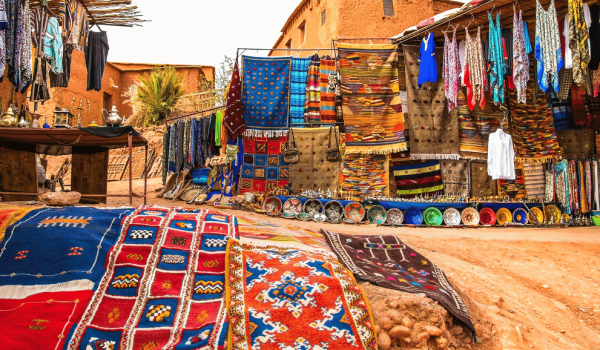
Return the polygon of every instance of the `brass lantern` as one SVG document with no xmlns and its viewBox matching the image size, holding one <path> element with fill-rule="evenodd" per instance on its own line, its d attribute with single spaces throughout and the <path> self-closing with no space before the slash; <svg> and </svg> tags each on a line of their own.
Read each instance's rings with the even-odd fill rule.
<svg viewBox="0 0 600 350">
<path fill-rule="evenodd" d="M 53 116 L 54 120 L 54 125 L 52 125 L 56 128 L 71 128 L 72 122 L 72 120 L 74 116 L 68 109 L 64 108 L 65 109 L 61 109 L 57 106 Z"/>
</svg>

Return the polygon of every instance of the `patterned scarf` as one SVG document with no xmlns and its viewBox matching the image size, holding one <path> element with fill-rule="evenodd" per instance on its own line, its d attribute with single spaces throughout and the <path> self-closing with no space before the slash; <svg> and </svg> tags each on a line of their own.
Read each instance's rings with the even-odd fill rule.
<svg viewBox="0 0 600 350">
<path fill-rule="evenodd" d="M 176 151 L 176 155 L 175 172 L 178 173 L 183 170 L 184 158 L 183 159 L 184 152 L 185 136 L 184 138 L 185 132 L 185 121 L 177 121 L 177 132 Z"/>
<path fill-rule="evenodd" d="M 528 56 L 526 51 L 525 38 L 522 16 L 522 11 L 520 11 L 518 17 L 515 9 L 515 5 L 513 5 L 513 9 L 515 10 L 513 20 L 514 25 L 513 32 L 513 78 L 516 89 L 517 90 L 518 102 L 522 104 L 526 103 L 526 95 L 527 83 L 529 79 L 529 63 Z"/>
<path fill-rule="evenodd" d="M 569 34 L 569 46 L 572 51 L 572 57 L 573 63 L 572 67 L 573 71 L 573 82 L 578 85 L 583 85 L 590 79 L 589 74 L 588 65 L 591 58 L 588 45 L 588 40 L 589 36 L 587 26 L 584 19 L 582 0 L 568 0 Z M 592 92 L 588 90 L 588 94 L 592 95 Z"/>
<path fill-rule="evenodd" d="M 237 58 L 236 59 L 227 97 L 225 114 L 223 122 L 231 137 L 233 139 L 237 138 L 247 127 L 243 118 L 243 108 L 241 91 L 242 87 Z"/>
<path fill-rule="evenodd" d="M 320 123 L 321 105 L 320 97 L 321 99 L 320 74 L 320 59 L 318 54 L 314 54 L 311 58 L 308 69 L 307 78 L 307 83 L 305 105 L 304 115 L 305 123 Z"/>
<path fill-rule="evenodd" d="M 484 62 L 481 41 L 480 27 L 478 27 L 478 32 L 476 38 L 469 37 L 468 28 L 465 28 L 466 34 L 466 57 L 465 59 L 468 70 L 465 74 L 465 82 L 467 86 L 467 102 L 470 109 L 473 110 L 477 104 L 482 110 L 485 106 L 484 86 L 486 85 L 486 78 Z"/>
<path fill-rule="evenodd" d="M 489 25 L 489 53 L 490 75 L 490 85 L 492 97 L 496 105 L 500 104 L 504 104 L 504 76 L 506 72 L 506 67 L 504 57 L 500 24 L 500 13 L 497 13 L 496 24 L 495 26 L 494 24 L 492 15 L 488 13 Z"/>
<path fill-rule="evenodd" d="M 559 85 L 558 72 L 563 67 L 563 63 L 558 25 L 557 17 L 555 7 L 554 0 L 550 2 L 548 10 L 544 10 L 541 4 L 536 0 L 536 17 L 535 40 L 535 56 L 537 60 L 537 66 L 538 84 L 542 91 L 546 92 L 549 86 L 552 85 L 555 91 L 559 91 Z"/>
<path fill-rule="evenodd" d="M 169 126 L 169 145 L 168 150 L 169 154 L 168 155 L 168 171 L 171 172 L 175 172 L 176 155 L 176 140 L 177 136 L 176 123 L 175 123 Z"/>
<path fill-rule="evenodd" d="M 336 74 L 336 61 L 328 57 L 320 60 L 320 100 L 321 122 L 326 123 L 335 123 L 336 119 L 335 104 L 335 84 L 330 87 L 330 77 L 335 80 Z"/>
<path fill-rule="evenodd" d="M 195 145 L 196 144 L 195 158 L 195 162 L 198 168 L 200 168 L 204 167 L 204 163 L 202 153 L 203 155 L 203 123 L 205 119 L 200 117 L 197 121 L 197 129 Z"/>
<path fill-rule="evenodd" d="M 586 193 L 587 209 L 586 213 L 590 212 L 591 211 L 592 201 L 592 189 L 591 168 L 591 164 L 589 160 L 586 160 L 584 165 L 585 179 L 585 187 Z"/>
<path fill-rule="evenodd" d="M 555 178 L 556 184 L 555 188 L 556 192 L 556 199 L 561 205 L 567 214 L 571 214 L 570 203 L 570 194 L 569 179 L 567 170 L 568 164 L 566 160 L 562 160 L 555 164 Z"/>
<path fill-rule="evenodd" d="M 168 164 L 169 148 L 170 144 L 169 140 L 171 128 L 169 127 L 168 126 L 166 131 L 163 135 L 162 156 L 162 169 L 161 173 L 162 181 L 163 185 L 166 184 L 166 180 L 168 169 Z"/>
<path fill-rule="evenodd" d="M 451 42 L 449 39 L 446 32 L 444 32 L 445 41 L 444 45 L 443 68 L 443 77 L 445 81 L 445 95 L 448 100 L 448 108 L 451 109 L 455 108 L 457 104 L 459 85 L 459 78 L 461 71 L 457 42 L 456 41 L 456 28 L 453 29 L 453 39 Z"/>
</svg>

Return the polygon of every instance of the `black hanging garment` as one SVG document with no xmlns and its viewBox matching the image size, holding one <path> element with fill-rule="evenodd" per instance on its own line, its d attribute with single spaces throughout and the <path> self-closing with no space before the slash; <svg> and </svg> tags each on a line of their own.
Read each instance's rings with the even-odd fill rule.
<svg viewBox="0 0 600 350">
<path fill-rule="evenodd" d="M 63 57 L 63 72 L 58 74 L 50 70 L 50 81 L 51 87 L 68 87 L 70 79 L 71 70 L 72 54 L 76 46 L 72 44 L 68 44 L 64 46 Z"/>
<path fill-rule="evenodd" d="M 109 46 L 106 31 L 96 32 L 91 31 L 89 34 L 88 43 L 85 49 L 85 58 L 87 70 L 87 90 L 94 90 L 99 91 L 101 90 L 102 80 L 108 56 Z"/>
<path fill-rule="evenodd" d="M 589 64 L 589 70 L 598 70 L 600 65 L 600 5 L 594 4 L 589 7 L 590 11 L 591 19 L 591 24 L 589 28 L 590 50 L 590 54 L 591 58 Z"/>
</svg>

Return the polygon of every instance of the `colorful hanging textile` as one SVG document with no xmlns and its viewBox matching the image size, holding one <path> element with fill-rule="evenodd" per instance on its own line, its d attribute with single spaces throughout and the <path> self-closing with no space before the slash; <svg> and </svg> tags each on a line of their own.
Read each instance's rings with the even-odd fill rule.
<svg viewBox="0 0 600 350">
<path fill-rule="evenodd" d="M 492 179 L 492 177 L 488 175 L 487 170 L 487 162 L 481 162 L 471 161 L 471 170 L 470 174 L 471 182 L 471 197 L 479 198 L 489 196 L 498 196 L 498 190 L 497 181 Z"/>
<path fill-rule="evenodd" d="M 595 134 L 593 130 L 588 128 L 562 131 L 558 132 L 558 138 L 563 154 L 589 155 L 594 153 L 595 139 Z"/>
<path fill-rule="evenodd" d="M 571 87 L 571 102 L 573 114 L 573 118 L 576 126 L 580 127 L 589 125 L 587 114 L 585 108 L 585 89 L 583 86 L 573 85 Z"/>
<path fill-rule="evenodd" d="M 554 202 L 556 197 L 555 182 L 555 180 L 554 163 L 550 163 L 544 173 L 545 175 L 545 195 L 544 200 L 547 202 Z"/>
<path fill-rule="evenodd" d="M 518 192 L 516 196 L 517 199 L 526 198 L 526 194 L 524 180 L 524 163 L 515 163 L 515 180 L 513 181 L 511 180 L 509 181 L 501 179 L 497 180 L 498 186 L 498 196 L 507 196 L 506 191 L 510 189 L 508 189 L 509 185 L 513 184 L 517 187 Z"/>
<path fill-rule="evenodd" d="M 403 163 L 394 163 L 393 167 L 396 189 L 398 196 L 404 198 L 411 198 L 426 194 L 430 195 L 441 194 L 444 189 L 444 184 L 442 178 L 442 174 L 440 161 L 436 161 Z"/>
<path fill-rule="evenodd" d="M 389 181 L 389 166 L 386 155 L 374 155 L 355 153 L 348 153 L 346 152 L 342 160 L 341 183 L 341 191 L 356 195 L 360 195 L 379 196 L 384 195 L 388 192 L 387 185 Z"/>
<path fill-rule="evenodd" d="M 0 273 L 0 299 L 19 299 L 33 294 L 54 291 L 91 290 L 102 277 L 105 257 L 111 248 L 120 231 L 122 219 L 130 213 L 131 209 L 100 209 L 84 207 L 67 208 L 44 208 L 31 211 L 15 224 L 7 229 L 5 238 L 0 247 L 0 265 L 3 269 Z"/>
<path fill-rule="evenodd" d="M 287 134 L 289 126 L 289 105 L 291 61 L 291 57 L 275 57 L 263 58 L 242 56 L 243 83 L 242 88 L 242 101 L 244 108 L 244 118 L 246 125 L 245 136 L 268 137 L 280 137 Z"/>
<path fill-rule="evenodd" d="M 105 274 L 87 309 L 69 341 L 68 349 L 142 349 L 151 347 L 196 349 L 201 348 L 215 350 L 223 348 L 227 332 L 226 309 L 223 303 L 225 252 L 228 239 L 238 236 L 236 217 L 205 210 L 166 208 L 144 206 L 138 208 L 125 221 L 122 232 L 110 254 Z"/>
<path fill-rule="evenodd" d="M 527 196 L 527 199 L 531 200 L 540 199 L 545 196 L 545 174 L 543 164 L 535 163 L 525 163 L 523 167 L 525 191 Z"/>
<path fill-rule="evenodd" d="M 440 161 L 441 165 L 442 180 L 444 185 L 444 194 L 461 198 L 469 198 L 469 183 L 470 185 L 469 176 L 470 172 L 469 165 L 467 160 L 444 160 Z"/>
<path fill-rule="evenodd" d="M 539 0 L 536 0 L 536 17 L 535 40 L 535 56 L 537 60 L 537 70 L 538 84 L 542 91 L 546 92 L 549 86 L 552 85 L 555 91 L 559 91 L 559 81 L 558 76 L 559 70 L 563 67 L 563 63 L 557 18 L 554 1 L 552 0 L 548 6 L 548 11 L 544 10 Z"/>
<path fill-rule="evenodd" d="M 331 248 L 337 256 L 339 261 L 357 277 L 361 280 L 367 281 L 385 288 L 393 289 L 415 294 L 423 293 L 429 297 L 437 301 L 453 315 L 473 331 L 474 327 L 465 303 L 447 279 L 443 271 L 434 263 L 404 243 L 395 236 L 353 236 L 321 230 Z"/>
<path fill-rule="evenodd" d="M 594 129 L 600 129 L 600 97 L 594 97 L 585 95 L 585 102 L 584 104 L 589 125 Z"/>
<path fill-rule="evenodd" d="M 505 103 L 504 88 L 504 76 L 506 73 L 506 63 L 504 59 L 502 36 L 500 25 L 500 13 L 497 13 L 496 18 L 496 24 L 494 24 L 492 15 L 488 12 L 489 26 L 489 41 L 488 60 L 490 67 L 490 87 L 493 100 L 496 105 Z"/>
<path fill-rule="evenodd" d="M 250 244 L 231 240 L 227 246 L 226 283 L 228 313 L 230 326 L 228 345 L 231 350 L 260 349 L 313 349 L 324 348 L 338 349 L 377 350 L 377 344 L 373 321 L 366 297 L 350 272 L 340 264 L 333 253 L 321 249 L 299 250 L 293 247 L 277 246 L 266 242 Z"/>
<path fill-rule="evenodd" d="M 330 145 L 333 149 L 337 144 L 335 140 L 329 141 L 330 134 L 332 138 L 338 135 L 337 130 L 333 131 L 328 127 L 322 128 L 313 128 L 293 129 L 293 135 L 299 154 L 299 160 L 295 163 L 289 164 L 289 180 L 293 187 L 292 190 L 296 191 L 300 189 L 307 190 L 312 189 L 332 192 L 338 188 L 338 183 L 339 173 L 341 165 L 340 161 L 333 162 L 326 159 L 328 149 Z"/>
<path fill-rule="evenodd" d="M 71 329 L 81 317 L 93 293 L 90 289 L 81 291 L 72 291 L 40 293 L 17 299 L 0 299 L 0 326 L 2 330 L 0 334 L 0 340 L 4 349 L 63 349 L 68 340 L 68 336 Z"/>
<path fill-rule="evenodd" d="M 525 40 L 524 23 L 522 19 L 522 10 L 519 11 L 519 15 L 518 18 L 515 5 L 513 3 L 513 9 L 514 13 L 513 20 L 513 58 L 512 56 L 513 64 L 513 79 L 517 91 L 518 103 L 526 103 L 526 95 L 527 83 L 529 79 L 529 60 Z"/>
<path fill-rule="evenodd" d="M 586 213 L 589 213 L 591 210 L 593 205 L 592 192 L 592 175 L 591 164 L 589 160 L 589 159 L 584 162 L 583 166 L 585 175 L 585 191 L 587 203 L 587 209 Z"/>
<path fill-rule="evenodd" d="M 434 159 L 459 159 L 459 133 L 457 113 L 457 109 L 448 112 L 445 102 L 444 86 L 441 78 L 437 84 L 425 84 L 422 88 L 418 87 L 416 77 L 418 73 L 417 58 L 418 47 L 403 45 L 405 59 L 408 103 L 407 120 L 411 143 L 411 159 L 421 160 Z M 438 54 L 442 54 L 441 50 Z"/>
<path fill-rule="evenodd" d="M 486 79 L 485 63 L 482 50 L 480 27 L 478 27 L 477 37 L 473 38 L 468 34 L 468 28 L 465 28 L 466 36 L 466 55 L 465 60 L 467 69 L 465 72 L 465 82 L 467 86 L 467 102 L 469 109 L 473 110 L 477 105 L 481 108 L 485 107 L 484 86 L 487 84 Z"/>
<path fill-rule="evenodd" d="M 359 45 L 338 43 L 340 76 L 343 99 L 343 113 L 345 128 L 346 153 L 384 154 L 407 150 L 406 140 L 404 134 L 404 121 L 398 87 L 397 50 L 397 45 Z"/>
<path fill-rule="evenodd" d="M 519 104 L 516 90 L 508 90 L 513 141 L 515 145 L 516 154 L 515 154 L 517 162 L 546 162 L 552 159 L 553 156 L 560 154 L 560 149 L 554 126 L 554 120 L 548 102 L 546 95 L 540 91 L 537 92 L 537 98 L 534 103 L 533 94 L 535 87 L 533 81 L 528 84 L 526 95 L 526 104 Z"/>
<path fill-rule="evenodd" d="M 443 71 L 442 75 L 445 83 L 445 95 L 448 100 L 448 107 L 450 110 L 457 107 L 458 102 L 457 102 L 459 90 L 459 79 L 461 71 L 458 47 L 456 39 L 456 26 L 453 30 L 453 38 L 451 42 L 447 36 L 447 32 L 444 32 L 444 41 Z"/>
<path fill-rule="evenodd" d="M 246 136 L 243 140 L 243 144 L 244 158 L 241 170 L 241 177 L 239 187 L 239 193 L 241 194 L 254 191 L 259 192 L 264 192 L 288 185 L 289 179 L 289 169 L 288 165 L 283 158 L 283 148 L 287 141 L 287 136 L 276 138 L 254 138 Z"/>
<path fill-rule="evenodd" d="M 9 29 L 2 32 L 5 39 L 6 74 L 9 80 L 17 92 L 25 93 L 32 81 L 33 76 L 32 55 L 31 45 L 32 46 L 31 32 L 30 7 L 29 0 L 5 0 L 5 7 L 8 21 Z"/>
<path fill-rule="evenodd" d="M 242 102 L 242 82 L 239 71 L 237 58 L 236 58 L 227 97 L 224 119 L 224 124 L 232 139 L 237 138 L 246 128 L 246 124 L 244 118 L 244 106 Z"/>
<path fill-rule="evenodd" d="M 559 94 L 553 91 L 549 90 L 548 93 L 548 103 L 551 109 L 554 121 L 555 128 L 557 132 L 559 131 L 573 129 L 575 128 L 575 124 L 573 118 L 573 114 L 571 106 L 571 101 L 570 96 L 561 101 Z"/>
<path fill-rule="evenodd" d="M 307 72 L 306 93 L 305 97 L 304 118 L 304 123 L 319 123 L 321 118 L 321 104 L 320 99 L 321 95 L 320 78 L 320 59 L 317 53 L 310 58 L 310 60 Z"/>
<path fill-rule="evenodd" d="M 336 123 L 335 98 L 335 89 L 337 77 L 336 62 L 334 59 L 324 58 L 320 60 L 320 100 L 321 122 L 324 123 Z"/>
<path fill-rule="evenodd" d="M 568 164 L 566 160 L 562 160 L 555 163 L 555 178 L 556 184 L 555 188 L 556 192 L 556 200 L 560 203 L 562 207 L 566 214 L 571 214 L 570 203 L 570 189 L 568 175 Z"/>
<path fill-rule="evenodd" d="M 590 55 L 588 39 L 589 39 L 588 27 L 584 19 L 583 6 L 582 0 L 568 0 L 569 35 L 569 45 L 572 55 L 573 82 L 578 85 L 585 85 L 587 80 L 591 79 L 588 67 L 591 57 Z M 588 94 L 592 95 L 592 92 L 588 90 Z"/>
<path fill-rule="evenodd" d="M 291 124 L 302 124 L 305 122 L 304 117 L 304 112 L 306 96 L 307 74 L 310 61 L 310 58 L 292 58 L 291 78 L 290 89 L 290 120 Z M 294 125 L 294 127 L 303 127 L 300 125 Z"/>
<path fill-rule="evenodd" d="M 436 83 L 438 78 L 437 67 L 436 49 L 434 37 L 433 33 L 428 33 L 421 41 L 420 49 L 419 54 L 419 69 L 418 84 L 419 86 L 427 82 Z"/>
</svg>

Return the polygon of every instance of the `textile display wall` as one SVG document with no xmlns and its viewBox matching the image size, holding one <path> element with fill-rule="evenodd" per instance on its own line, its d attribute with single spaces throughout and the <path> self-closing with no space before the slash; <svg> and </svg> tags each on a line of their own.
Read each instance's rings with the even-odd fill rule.
<svg viewBox="0 0 600 350">
<path fill-rule="evenodd" d="M 342 159 L 341 182 L 341 191 L 357 195 L 367 195 L 374 196 L 389 195 L 389 190 L 387 185 L 389 180 L 389 164 L 388 157 L 384 155 L 375 155 L 355 153 L 346 153 Z"/>
<path fill-rule="evenodd" d="M 567 130 L 558 132 L 558 140 L 563 153 L 564 154 L 587 155 L 593 154 L 595 150 L 595 133 L 590 127 L 577 130 Z"/>
<path fill-rule="evenodd" d="M 405 127 L 400 98 L 398 94 L 397 45 L 359 45 L 338 43 L 341 86 L 343 101 L 343 115 L 346 132 L 346 153 L 385 154 L 407 150 L 404 132 Z"/>
<path fill-rule="evenodd" d="M 330 134 L 332 138 L 338 135 L 336 126 L 335 131 L 330 128 L 294 128 L 288 137 L 291 138 L 292 134 L 299 153 L 299 158 L 298 162 L 289 164 L 289 180 L 292 186 L 292 190 L 296 191 L 301 188 L 305 190 L 313 189 L 325 191 L 329 190 L 333 193 L 338 187 L 338 181 L 341 163 L 339 160 L 334 162 L 326 160 L 327 150 L 330 144 Z M 337 146 L 335 140 L 331 140 L 331 147 Z"/>
<path fill-rule="evenodd" d="M 283 158 L 283 148 L 287 141 L 287 136 L 270 138 L 262 137 L 253 137 L 245 136 L 243 140 L 244 160 L 241 169 L 241 176 L 239 186 L 239 193 L 241 194 L 254 191 L 263 192 L 288 185 L 289 180 L 289 169 L 288 165 Z"/>
<path fill-rule="evenodd" d="M 427 194 L 431 195 L 436 194 L 441 194 L 444 187 L 440 162 L 436 161 L 423 162 L 419 161 L 413 161 L 409 162 L 394 162 L 393 167 L 397 196 L 404 198 L 413 198 L 420 195 Z"/>
<path fill-rule="evenodd" d="M 263 58 L 242 56 L 242 100 L 244 107 L 244 119 L 247 127 L 244 133 L 246 136 L 271 137 L 278 137 L 286 134 L 289 127 L 290 78 L 292 61 L 290 57 L 280 58 Z"/>
<path fill-rule="evenodd" d="M 477 197 L 477 198 L 489 196 L 498 196 L 498 190 L 497 181 L 492 179 L 487 172 L 487 162 L 480 162 L 472 161 L 471 164 L 471 197 Z"/>
<path fill-rule="evenodd" d="M 441 165 L 442 180 L 444 184 L 444 194 L 455 196 L 459 198 L 468 198 L 470 193 L 469 188 L 469 172 L 470 174 L 468 160 L 444 160 L 440 161 Z"/>
<path fill-rule="evenodd" d="M 483 110 L 477 104 L 472 111 L 468 107 L 466 99 L 467 99 L 464 89 L 459 89 L 457 102 L 458 108 L 457 108 L 459 124 L 459 141 L 460 157 L 468 159 L 487 159 L 489 134 L 496 131 L 500 124 L 503 114 L 493 103 L 487 103 Z M 491 97 L 489 96 L 489 92 L 485 92 L 487 101 L 491 101 Z"/>
<path fill-rule="evenodd" d="M 441 76 L 443 69 L 438 69 L 437 83 L 426 83 L 421 86 L 418 85 L 419 65 L 419 46 L 403 45 L 406 73 L 406 80 L 408 99 L 408 110 L 406 116 L 411 141 L 410 150 L 412 159 L 459 159 L 459 128 L 456 108 L 449 112 L 447 106 L 445 94 L 444 81 Z M 443 57 L 443 49 L 437 49 L 435 54 L 439 57 Z"/>
</svg>

